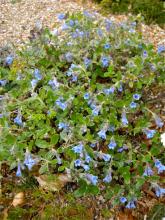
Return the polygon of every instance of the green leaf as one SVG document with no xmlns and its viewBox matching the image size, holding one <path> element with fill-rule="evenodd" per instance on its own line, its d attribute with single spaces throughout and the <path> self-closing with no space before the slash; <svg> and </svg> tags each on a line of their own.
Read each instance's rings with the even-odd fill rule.
<svg viewBox="0 0 165 220">
<path fill-rule="evenodd" d="M 35 143 L 36 146 L 40 148 L 49 148 L 50 146 L 50 145 L 47 141 L 39 139 L 37 139 Z"/>
<path fill-rule="evenodd" d="M 57 134 L 53 134 L 55 135 L 51 136 L 51 143 L 52 145 L 56 145 L 57 144 L 59 139 L 59 135 Z"/>
</svg>

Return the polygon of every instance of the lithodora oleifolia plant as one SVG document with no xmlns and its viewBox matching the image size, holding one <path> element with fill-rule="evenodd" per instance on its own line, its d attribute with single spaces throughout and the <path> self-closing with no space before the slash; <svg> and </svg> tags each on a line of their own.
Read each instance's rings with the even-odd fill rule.
<svg viewBox="0 0 165 220">
<path fill-rule="evenodd" d="M 68 173 L 72 178 L 72 182 L 78 182 L 80 188 L 74 193 L 78 196 L 89 194 L 97 194 L 104 189 L 106 199 L 112 199 L 113 205 L 121 203 L 128 208 L 135 208 L 137 200 L 140 196 L 141 187 L 147 182 L 159 198 L 165 191 L 162 186 L 160 174 L 164 171 L 163 147 L 160 141 L 160 137 L 164 124 L 158 111 L 152 112 L 145 101 L 144 91 L 149 90 L 153 84 L 164 84 L 163 68 L 164 52 L 164 46 L 160 45 L 156 53 L 152 45 L 144 43 L 141 36 L 136 30 L 136 22 L 132 20 L 122 23 L 116 23 L 108 19 L 103 18 L 96 13 L 90 13 L 86 11 L 83 13 L 58 15 L 59 23 L 53 31 L 46 29 L 41 36 L 30 44 L 23 50 L 18 53 L 17 57 L 9 56 L 4 60 L 4 64 L 1 68 L 1 114 L 0 155 L 1 161 L 7 163 L 11 169 L 16 169 L 16 175 L 22 179 L 25 174 L 24 169 L 31 170 L 34 166 L 38 166 L 40 174 Z"/>
</svg>

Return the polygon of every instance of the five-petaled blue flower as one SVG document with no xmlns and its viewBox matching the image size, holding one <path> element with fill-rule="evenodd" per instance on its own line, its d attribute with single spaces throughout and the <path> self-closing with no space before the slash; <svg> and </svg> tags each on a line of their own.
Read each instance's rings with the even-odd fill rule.
<svg viewBox="0 0 165 220">
<path fill-rule="evenodd" d="M 31 85 L 33 89 L 35 88 L 38 82 L 38 80 L 36 79 L 32 79 L 31 81 Z"/>
<path fill-rule="evenodd" d="M 102 159 L 106 162 L 110 161 L 111 157 L 111 155 L 103 153 L 101 155 Z"/>
<path fill-rule="evenodd" d="M 14 60 L 13 56 L 9 55 L 10 56 L 7 56 L 5 61 L 6 65 L 10 66 L 13 62 L 13 58 Z"/>
<path fill-rule="evenodd" d="M 110 183 L 112 180 L 112 175 L 110 171 L 105 177 L 103 180 L 103 182 L 108 183 Z"/>
<path fill-rule="evenodd" d="M 73 58 L 73 54 L 71 52 L 67 52 L 65 55 L 65 57 L 67 61 L 68 62 L 72 62 Z"/>
<path fill-rule="evenodd" d="M 87 174 L 86 177 L 88 181 L 91 181 L 89 182 L 93 185 L 97 185 L 98 181 L 98 177 L 94 175 L 90 174 Z"/>
<path fill-rule="evenodd" d="M 164 124 L 164 123 L 161 119 L 161 118 L 156 115 L 154 116 L 155 122 L 158 128 L 162 128 Z"/>
<path fill-rule="evenodd" d="M 63 13 L 61 13 L 57 15 L 58 19 L 61 20 L 65 19 L 66 17 L 67 16 Z"/>
<path fill-rule="evenodd" d="M 0 80 L 0 86 L 5 86 L 7 84 L 7 80 Z"/>
<path fill-rule="evenodd" d="M 82 160 L 78 159 L 74 161 L 74 163 L 75 167 L 80 167 L 82 162 L 80 161 Z"/>
<path fill-rule="evenodd" d="M 127 202 L 127 199 L 124 197 L 120 197 L 120 202 L 123 203 Z"/>
<path fill-rule="evenodd" d="M 84 164 L 81 166 L 83 167 L 85 171 L 89 171 L 90 167 L 88 165 Z"/>
<path fill-rule="evenodd" d="M 91 63 L 91 59 L 85 58 L 84 59 L 84 63 L 86 68 L 88 68 Z"/>
<path fill-rule="evenodd" d="M 104 45 L 104 49 L 108 49 L 112 46 L 108 43 L 107 43 Z"/>
<path fill-rule="evenodd" d="M 100 107 L 96 106 L 92 111 L 92 115 L 95 116 L 97 116 L 98 115 L 100 111 Z"/>
<path fill-rule="evenodd" d="M 143 52 L 143 56 L 145 59 L 148 55 L 147 51 L 144 50 Z"/>
<path fill-rule="evenodd" d="M 148 129 L 144 129 L 144 133 L 146 134 L 147 138 L 148 139 L 149 139 L 153 138 L 154 134 L 155 136 L 156 130 Z"/>
<path fill-rule="evenodd" d="M 34 76 L 37 80 L 41 80 L 42 79 L 42 75 L 41 75 L 39 70 L 37 69 L 35 69 L 34 72 Z"/>
<path fill-rule="evenodd" d="M 30 152 L 26 152 L 25 154 L 25 158 L 24 163 L 28 168 L 30 171 L 35 164 L 36 164 L 36 160 L 34 160 L 31 156 Z"/>
<path fill-rule="evenodd" d="M 158 53 L 159 54 L 165 51 L 165 45 L 158 45 L 157 51 Z"/>
<path fill-rule="evenodd" d="M 160 187 L 161 186 L 156 186 L 155 188 L 155 192 L 157 197 L 162 197 L 165 193 L 165 189 Z"/>
<path fill-rule="evenodd" d="M 98 132 L 98 136 L 103 139 L 106 139 L 106 130 L 103 129 Z"/>
<path fill-rule="evenodd" d="M 58 128 L 61 129 L 67 129 L 68 128 L 68 124 L 64 123 L 65 122 L 61 122 L 58 124 Z"/>
<path fill-rule="evenodd" d="M 22 120 L 22 116 L 23 115 L 19 114 L 14 118 L 14 123 L 20 126 L 24 125 L 23 124 Z"/>
<path fill-rule="evenodd" d="M 109 150 L 110 149 L 114 149 L 117 145 L 115 141 L 115 140 L 112 139 L 108 145 Z"/>
<path fill-rule="evenodd" d="M 149 167 L 151 166 L 147 166 L 145 169 L 144 174 L 143 172 L 143 176 L 152 176 L 153 174 L 153 172 L 151 168 Z"/>
<path fill-rule="evenodd" d="M 84 95 L 84 99 L 87 100 L 88 100 L 90 96 L 89 93 L 85 93 Z"/>
<path fill-rule="evenodd" d="M 110 58 L 105 56 L 104 55 L 101 59 L 102 67 L 108 67 L 109 65 Z"/>
<path fill-rule="evenodd" d="M 130 200 L 126 206 L 126 208 L 131 209 L 136 208 L 135 201 L 133 199 L 131 202 Z"/>
<path fill-rule="evenodd" d="M 126 116 L 126 112 L 124 110 L 122 113 L 122 118 L 121 119 L 122 123 L 124 126 L 128 125 L 129 121 L 128 123 L 128 120 Z"/>
<path fill-rule="evenodd" d="M 73 147 L 72 150 L 76 153 L 81 154 L 83 150 L 83 146 L 84 148 L 83 144 L 79 144 L 79 145 Z"/>
<path fill-rule="evenodd" d="M 141 95 L 139 94 L 134 94 L 133 97 L 134 100 L 139 100 L 141 97 Z"/>
<path fill-rule="evenodd" d="M 155 162 L 155 166 L 158 170 L 158 174 L 159 174 L 165 171 L 165 167 L 161 162 L 160 160 L 156 159 Z"/>
<path fill-rule="evenodd" d="M 137 107 L 137 103 L 136 103 L 132 101 L 130 104 L 130 108 L 136 108 Z"/>
<path fill-rule="evenodd" d="M 62 102 L 60 98 L 56 100 L 56 105 L 62 109 L 64 111 L 67 107 L 67 102 Z"/>
<path fill-rule="evenodd" d="M 87 154 L 86 154 L 85 158 L 85 162 L 88 163 L 92 160 L 90 156 Z"/>
</svg>

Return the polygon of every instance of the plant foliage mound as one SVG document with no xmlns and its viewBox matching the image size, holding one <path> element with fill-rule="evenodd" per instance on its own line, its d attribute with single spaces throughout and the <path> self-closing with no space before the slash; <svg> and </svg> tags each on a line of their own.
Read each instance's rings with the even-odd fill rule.
<svg viewBox="0 0 165 220">
<path fill-rule="evenodd" d="M 75 195 L 97 194 L 103 190 L 107 199 L 112 199 L 113 204 L 122 203 L 128 208 L 135 208 L 137 198 L 139 198 L 142 186 L 146 183 L 160 198 L 165 192 L 161 183 L 161 175 L 165 169 L 163 154 L 164 148 L 160 141 L 160 136 L 163 123 L 159 111 L 153 112 L 148 106 L 145 100 L 149 90 L 154 85 L 164 84 L 163 67 L 164 55 L 164 47 L 159 45 L 158 52 L 154 51 L 153 46 L 144 44 L 141 37 L 136 30 L 136 23 L 132 19 L 126 23 L 117 24 L 101 17 L 96 13 L 86 12 L 69 15 L 62 14 L 58 15 L 60 25 L 52 31 L 44 30 L 40 37 L 36 39 L 23 50 L 14 56 L 10 55 L 4 61 L 1 67 L 0 96 L 1 108 L 0 121 L 1 125 L 0 142 L 0 157 L 1 163 L 7 163 L 11 169 L 15 169 L 17 177 L 24 178 L 27 174 L 28 169 L 31 173 L 34 167 L 38 168 L 40 174 L 49 174 L 66 173 L 72 177 L 72 181 L 78 184 L 79 188 L 75 191 Z"/>
<path fill-rule="evenodd" d="M 94 1 L 99 3 L 106 9 L 113 13 L 130 13 L 128 12 L 135 14 L 142 14 L 146 22 L 146 23 L 150 24 L 151 23 L 157 23 L 161 25 L 164 25 L 165 20 L 164 5 L 164 1 L 162 0 L 94 0 Z"/>
</svg>

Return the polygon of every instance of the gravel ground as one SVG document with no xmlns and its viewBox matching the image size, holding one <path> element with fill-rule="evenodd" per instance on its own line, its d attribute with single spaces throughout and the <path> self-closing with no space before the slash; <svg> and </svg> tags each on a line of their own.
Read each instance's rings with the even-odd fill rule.
<svg viewBox="0 0 165 220">
<path fill-rule="evenodd" d="M 13 44 L 16 46 L 20 46 L 24 43 L 28 41 L 28 39 L 30 32 L 34 27 L 37 21 L 42 22 L 43 26 L 47 26 L 52 29 L 55 25 L 57 21 L 56 15 L 61 12 L 67 12 L 65 11 L 73 12 L 83 10 L 85 7 L 90 9 L 99 10 L 94 4 L 91 4 L 89 0 L 86 0 L 86 4 L 84 0 L 26 0 L 0 0 L 0 48 L 8 44 Z M 159 44 L 165 44 L 165 30 L 156 25 L 150 26 L 142 25 L 142 32 L 146 40 L 152 42 L 156 46 Z M 127 17 L 123 15 L 110 16 L 110 18 L 119 22 L 125 20 Z"/>
</svg>

